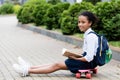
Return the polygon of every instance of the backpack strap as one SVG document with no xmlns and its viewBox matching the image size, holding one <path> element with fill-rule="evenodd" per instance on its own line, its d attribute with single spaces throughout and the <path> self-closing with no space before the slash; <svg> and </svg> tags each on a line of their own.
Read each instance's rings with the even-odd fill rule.
<svg viewBox="0 0 120 80">
<path fill-rule="evenodd" d="M 92 33 L 97 35 L 98 37 L 98 34 L 96 32 L 92 31 L 91 30 L 88 34 Z"/>
</svg>

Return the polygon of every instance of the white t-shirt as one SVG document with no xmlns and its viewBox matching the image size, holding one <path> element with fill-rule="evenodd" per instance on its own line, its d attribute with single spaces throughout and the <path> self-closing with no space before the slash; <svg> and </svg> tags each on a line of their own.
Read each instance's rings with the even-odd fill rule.
<svg viewBox="0 0 120 80">
<path fill-rule="evenodd" d="M 96 54 L 98 46 L 98 38 L 96 34 L 91 34 L 93 33 L 87 34 L 92 31 L 93 31 L 90 27 L 84 34 L 84 38 L 83 51 L 87 53 L 84 57 L 88 62 L 92 61 L 94 57 Z"/>
</svg>

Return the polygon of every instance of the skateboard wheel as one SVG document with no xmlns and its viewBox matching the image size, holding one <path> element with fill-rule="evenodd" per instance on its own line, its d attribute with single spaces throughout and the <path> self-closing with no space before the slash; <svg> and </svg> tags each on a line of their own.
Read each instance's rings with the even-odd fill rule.
<svg viewBox="0 0 120 80">
<path fill-rule="evenodd" d="M 90 73 L 86 73 L 86 78 L 90 79 L 91 78 L 91 74 Z"/>
<path fill-rule="evenodd" d="M 97 69 L 94 69 L 93 72 L 95 74 L 97 74 Z"/>
<path fill-rule="evenodd" d="M 81 74 L 80 73 L 76 73 L 76 78 L 80 78 L 81 76 Z"/>
</svg>

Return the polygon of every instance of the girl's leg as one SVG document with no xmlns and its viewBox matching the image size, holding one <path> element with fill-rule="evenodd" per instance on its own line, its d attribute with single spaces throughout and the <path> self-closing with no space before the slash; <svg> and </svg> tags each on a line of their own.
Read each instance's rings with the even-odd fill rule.
<svg viewBox="0 0 120 80">
<path fill-rule="evenodd" d="M 52 65 L 50 64 L 44 64 L 44 65 L 32 66 L 31 65 L 30 69 L 35 69 L 45 67 Z"/>
<path fill-rule="evenodd" d="M 66 66 L 65 62 L 59 62 L 57 63 L 52 64 L 42 67 L 37 68 L 33 69 L 31 67 L 28 71 L 29 75 L 30 73 L 37 74 L 44 74 L 51 73 L 58 70 L 67 70 L 67 66 Z"/>
</svg>

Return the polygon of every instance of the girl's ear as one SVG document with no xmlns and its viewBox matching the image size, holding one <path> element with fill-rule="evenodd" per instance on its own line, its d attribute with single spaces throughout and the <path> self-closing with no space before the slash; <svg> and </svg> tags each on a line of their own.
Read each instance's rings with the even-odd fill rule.
<svg viewBox="0 0 120 80">
<path fill-rule="evenodd" d="M 89 24 L 90 28 L 92 25 L 92 21 L 90 21 Z"/>
</svg>

